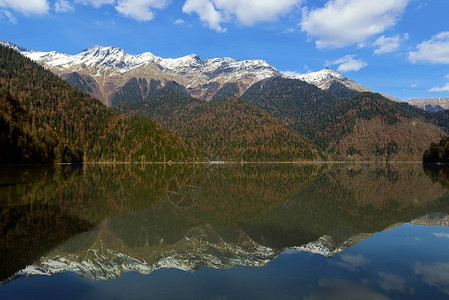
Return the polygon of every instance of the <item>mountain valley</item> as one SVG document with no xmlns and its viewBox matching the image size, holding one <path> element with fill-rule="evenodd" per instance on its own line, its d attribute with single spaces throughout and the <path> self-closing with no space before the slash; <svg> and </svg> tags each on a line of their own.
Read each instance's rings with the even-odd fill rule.
<svg viewBox="0 0 449 300">
<path fill-rule="evenodd" d="M 118 48 L 96 46 L 73 55 L 51 52 L 30 51 L 10 43 L 3 43 L 35 61 L 81 91 L 88 93 L 121 114 L 117 115 L 109 110 L 101 108 L 104 121 L 119 118 L 111 123 L 121 124 L 125 115 L 137 115 L 154 120 L 180 136 L 185 142 L 180 140 L 175 143 L 192 145 L 190 152 L 177 155 L 175 160 L 184 160 L 193 155 L 210 160 L 245 161 L 317 161 L 329 159 L 359 161 L 419 161 L 431 142 L 436 142 L 449 131 L 449 116 L 444 110 L 436 113 L 421 110 L 405 103 L 390 100 L 338 73 L 326 68 L 320 71 L 288 78 L 262 60 L 239 61 L 231 58 L 214 58 L 202 60 L 195 54 L 175 59 L 163 59 L 148 52 L 137 55 L 130 55 Z M 21 124 L 29 124 L 19 130 L 23 130 L 21 141 L 34 144 L 40 144 L 35 140 L 43 140 L 39 153 L 51 153 L 34 157 L 30 154 L 22 154 L 30 161 L 72 161 L 89 160 L 130 160 L 149 161 L 154 160 L 146 147 L 139 146 L 135 153 L 126 157 L 117 155 L 105 156 L 103 150 L 91 143 L 85 144 L 86 137 L 78 136 L 79 131 L 70 131 L 70 138 L 58 142 L 64 134 L 57 132 L 63 127 L 40 123 L 39 135 L 31 134 L 36 112 L 27 107 L 25 111 L 15 116 L 22 118 Z M 140 137 L 123 137 L 123 129 L 112 124 L 104 129 L 112 137 L 105 139 L 119 140 L 124 151 L 123 143 L 130 138 L 135 140 L 146 141 L 144 131 Z M 5 109 L 12 111 L 15 106 L 24 108 L 23 100 L 19 99 L 5 103 Z M 5 145 L 4 153 L 14 152 L 19 142 L 18 134 L 14 132 L 13 145 Z M 85 113 L 75 108 L 77 119 L 85 123 Z M 174 160 L 163 154 L 156 154 L 159 161 Z M 50 144 L 42 136 L 53 137 Z M 31 104 L 35 107 L 43 104 L 39 101 Z M 11 124 L 12 120 L 5 115 L 6 123 Z M 126 117 L 136 123 L 138 117 Z M 60 108 L 57 112 L 68 113 Z M 21 147 L 30 148 L 21 142 Z M 58 149 L 56 154 L 51 154 L 54 149 Z M 13 132 L 12 126 L 6 132 Z M 4 137 L 5 141 L 12 138 Z"/>
</svg>

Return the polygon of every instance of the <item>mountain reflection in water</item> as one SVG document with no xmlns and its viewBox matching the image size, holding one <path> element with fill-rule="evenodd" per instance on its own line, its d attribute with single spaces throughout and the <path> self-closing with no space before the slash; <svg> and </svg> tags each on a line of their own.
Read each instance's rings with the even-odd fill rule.
<svg viewBox="0 0 449 300">
<path fill-rule="evenodd" d="M 72 272 L 84 280 L 93 281 L 133 276 L 130 272 L 149 274 L 161 269 L 172 268 L 189 271 L 224 269 L 234 270 L 238 267 L 260 267 L 282 263 L 287 253 L 319 253 L 321 258 L 330 257 L 340 266 L 352 267 L 364 265 L 364 256 L 346 250 L 378 232 L 394 228 L 404 223 L 421 225 L 446 226 L 448 222 L 449 202 L 447 171 L 440 169 L 425 169 L 419 164 L 392 164 L 384 166 L 345 164 L 316 164 L 184 165 L 121 164 L 117 165 L 101 165 L 38 167 L 5 167 L 0 169 L 1 218 L 0 273 L 4 289 L 27 276 Z M 322 296 L 337 286 L 352 285 L 344 279 L 319 281 Z M 427 274 L 426 265 L 413 265 L 415 274 Z M 395 280 L 388 272 L 382 275 L 388 284 Z M 379 238 L 375 235 L 366 242 Z"/>
</svg>

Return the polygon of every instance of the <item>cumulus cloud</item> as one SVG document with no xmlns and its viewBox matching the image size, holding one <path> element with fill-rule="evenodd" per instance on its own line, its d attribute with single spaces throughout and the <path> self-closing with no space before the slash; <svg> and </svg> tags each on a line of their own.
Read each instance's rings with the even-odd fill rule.
<svg viewBox="0 0 449 300">
<path fill-rule="evenodd" d="M 449 82 L 447 82 L 444 86 L 440 87 L 434 87 L 429 90 L 431 92 L 443 92 L 448 91 L 449 93 Z M 441 233 L 434 233 L 434 236 L 437 237 L 444 237 L 449 238 L 449 234 Z M 447 76 L 446 74 L 446 79 L 449 80 L 449 73 Z"/>
<path fill-rule="evenodd" d="M 99 8 L 104 5 L 111 5 L 115 3 L 115 0 L 75 0 L 75 3 L 78 3 L 84 5 L 88 5 L 92 6 L 96 8 Z"/>
<path fill-rule="evenodd" d="M 449 92 L 449 82 L 444 85 L 440 87 L 434 87 L 429 90 L 431 92 Z"/>
<path fill-rule="evenodd" d="M 404 11 L 410 0 L 379 0 L 375 1 L 369 0 L 329 0 L 324 7 L 303 11 L 303 19 L 300 24 L 302 30 L 306 32 L 309 36 L 317 39 L 316 44 L 317 48 L 337 48 L 362 43 L 372 36 L 383 32 L 387 29 L 395 25 L 399 17 Z"/>
<path fill-rule="evenodd" d="M 338 65 L 337 71 L 342 73 L 352 71 L 358 71 L 368 65 L 367 63 L 360 59 L 356 59 L 355 57 L 357 56 L 353 55 L 347 55 L 345 56 L 340 58 L 334 61 L 325 63 L 327 66 Z"/>
<path fill-rule="evenodd" d="M 59 13 L 63 13 L 72 12 L 74 11 L 74 7 L 66 0 L 58 0 L 55 4 L 55 12 Z"/>
<path fill-rule="evenodd" d="M 428 264 L 416 263 L 413 269 L 415 274 L 422 276 L 424 282 L 430 286 L 434 286 L 438 288 L 445 293 L 449 295 L 449 263 L 445 262 L 441 262 L 433 264 Z"/>
<path fill-rule="evenodd" d="M 436 63 L 449 64 L 449 31 L 445 31 L 447 32 L 442 32 L 434 36 L 429 40 L 423 42 L 416 47 L 416 51 L 409 52 L 409 59 L 412 63 L 423 62 L 428 62 L 436 64 Z"/>
<path fill-rule="evenodd" d="M 175 26 L 176 25 L 180 25 L 185 24 L 185 21 L 182 19 L 178 19 L 174 21 Z"/>
<path fill-rule="evenodd" d="M 337 265 L 342 268 L 346 269 L 350 271 L 353 271 L 358 268 L 365 265 L 370 263 L 370 260 L 359 254 L 357 255 L 348 254 L 344 254 L 340 256 L 341 261 L 337 261 L 336 264 Z"/>
<path fill-rule="evenodd" d="M 115 7 L 118 12 L 123 15 L 129 17 L 138 21 L 148 21 L 153 20 L 154 16 L 153 9 L 161 9 L 165 8 L 168 4 L 168 0 L 118 0 L 117 4 Z"/>
<path fill-rule="evenodd" d="M 227 28 L 223 28 L 220 23 L 227 21 L 225 15 L 220 12 L 216 10 L 215 6 L 208 0 L 187 0 L 184 5 L 182 9 L 184 13 L 190 14 L 194 13 L 198 14 L 200 20 L 206 24 L 211 29 L 215 30 L 219 32 L 225 32 Z"/>
<path fill-rule="evenodd" d="M 0 0 L 0 8 L 4 8 L 13 10 L 21 13 L 27 15 L 38 15 L 47 13 L 49 10 L 49 4 L 47 0 Z"/>
<path fill-rule="evenodd" d="M 186 0 L 183 9 L 184 12 L 190 14 L 193 12 L 199 15 L 200 18 L 208 27 L 217 31 L 225 31 L 226 29 L 220 24 L 228 22 L 234 19 L 240 24 L 248 27 L 260 22 L 267 22 L 276 21 L 279 17 L 288 13 L 295 7 L 299 5 L 302 0 L 279 0 L 275 1 L 269 0 Z"/>
<path fill-rule="evenodd" d="M 378 48 L 373 52 L 376 54 L 381 54 L 393 52 L 398 50 L 400 46 L 402 41 L 406 40 L 409 38 L 408 34 L 404 34 L 403 38 L 399 35 L 398 35 L 391 37 L 380 36 L 373 44 L 374 45 L 372 46 Z"/>
</svg>

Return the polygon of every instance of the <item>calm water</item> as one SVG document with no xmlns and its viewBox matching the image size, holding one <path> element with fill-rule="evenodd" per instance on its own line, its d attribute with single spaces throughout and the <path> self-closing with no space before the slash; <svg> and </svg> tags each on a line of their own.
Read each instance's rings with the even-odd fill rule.
<svg viewBox="0 0 449 300">
<path fill-rule="evenodd" d="M 335 165 L 172 165 L 104 165 L 40 167 L 0 167 L 0 299 L 287 299 L 449 299 L 449 169 L 439 168 L 425 169 L 419 164 L 395 164 L 384 166 L 339 164 Z"/>
</svg>

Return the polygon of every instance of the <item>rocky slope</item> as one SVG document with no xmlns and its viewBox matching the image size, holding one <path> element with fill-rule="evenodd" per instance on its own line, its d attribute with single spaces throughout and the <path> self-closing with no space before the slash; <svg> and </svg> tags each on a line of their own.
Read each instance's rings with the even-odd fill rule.
<svg viewBox="0 0 449 300">
<path fill-rule="evenodd" d="M 119 48 L 96 46 L 73 55 L 53 51 L 47 52 L 27 50 L 10 43 L 3 43 L 17 50 L 29 58 L 37 62 L 54 73 L 66 79 L 77 87 L 84 86 L 84 90 L 90 93 L 96 98 L 109 105 L 112 96 L 132 79 L 144 79 L 148 82 L 152 79 L 161 81 L 163 86 L 167 82 L 174 81 L 180 85 L 184 86 L 190 95 L 201 99 L 210 100 L 221 87 L 228 83 L 237 83 L 239 95 L 252 84 L 265 78 L 281 75 L 278 71 L 263 60 L 238 60 L 230 58 L 209 58 L 202 60 L 199 56 L 194 54 L 178 58 L 161 58 L 149 52 L 136 55 L 132 55 Z"/>
<path fill-rule="evenodd" d="M 449 98 L 436 98 L 434 99 L 416 99 L 407 101 L 409 104 L 427 111 L 436 112 L 444 110 L 449 109 Z"/>
</svg>

